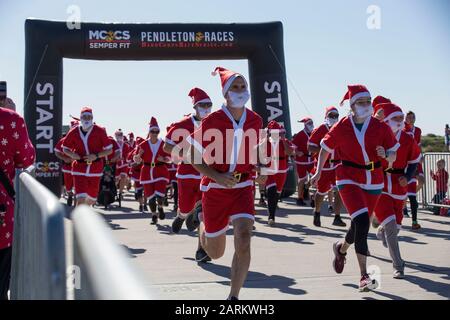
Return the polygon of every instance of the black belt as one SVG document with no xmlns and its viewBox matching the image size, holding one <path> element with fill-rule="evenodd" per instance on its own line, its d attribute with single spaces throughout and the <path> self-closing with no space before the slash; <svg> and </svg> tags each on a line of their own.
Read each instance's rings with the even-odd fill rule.
<svg viewBox="0 0 450 320">
<path fill-rule="evenodd" d="M 396 174 L 405 174 L 405 169 L 391 168 L 387 168 L 389 169 L 384 170 L 385 173 Z"/>
<path fill-rule="evenodd" d="M 369 171 L 373 171 L 377 168 L 380 168 L 381 166 L 381 162 L 371 162 L 367 165 L 362 165 L 349 161 L 345 160 L 341 160 L 341 163 L 345 166 L 361 169 L 364 169 Z"/>
<path fill-rule="evenodd" d="M 329 162 L 329 163 L 333 164 L 342 162 L 340 160 L 332 159 L 330 159 Z"/>
<path fill-rule="evenodd" d="M 149 163 L 147 162 L 142 163 L 146 166 L 148 166 L 152 167 L 165 165 L 165 163 L 163 162 L 155 162 L 157 163 L 153 162 Z"/>
</svg>

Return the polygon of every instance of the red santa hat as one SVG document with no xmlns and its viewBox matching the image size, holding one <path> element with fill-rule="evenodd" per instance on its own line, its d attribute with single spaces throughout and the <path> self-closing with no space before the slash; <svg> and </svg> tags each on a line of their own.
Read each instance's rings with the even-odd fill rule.
<svg viewBox="0 0 450 320">
<path fill-rule="evenodd" d="M 383 103 L 378 105 L 379 108 L 377 109 L 383 109 L 384 113 L 385 118 L 382 120 L 386 122 L 394 117 L 400 116 L 404 116 L 404 114 L 401 108 L 395 104 L 391 103 Z"/>
<path fill-rule="evenodd" d="M 145 140 L 143 138 L 138 136 L 137 138 L 136 136 L 136 144 L 138 145 Z"/>
<path fill-rule="evenodd" d="M 195 87 L 196 88 L 191 89 L 188 95 L 188 96 L 192 98 L 192 102 L 194 107 L 199 103 L 212 103 L 212 102 L 210 98 L 206 92 L 199 88 Z"/>
<path fill-rule="evenodd" d="M 339 112 L 337 108 L 333 106 L 328 106 L 327 108 L 326 106 L 326 110 L 325 117 L 326 117 L 331 113 L 335 113 L 339 114 Z"/>
<path fill-rule="evenodd" d="M 85 115 L 89 115 L 93 116 L 92 109 L 89 107 L 83 107 L 81 110 L 80 114 L 80 118 Z"/>
<path fill-rule="evenodd" d="M 160 129 L 158 125 L 158 123 L 156 119 L 157 118 L 152 117 L 149 123 L 149 131 L 153 130 L 154 129 L 158 129 L 158 130 Z"/>
<path fill-rule="evenodd" d="M 309 117 L 305 117 L 298 121 L 298 122 L 302 123 L 306 123 L 305 124 L 313 120 L 313 119 Z"/>
<path fill-rule="evenodd" d="M 380 108 L 379 107 L 380 104 L 389 103 L 391 103 L 391 100 L 382 96 L 378 96 L 374 98 L 372 103 L 374 110 L 374 114 L 376 114 Z"/>
<path fill-rule="evenodd" d="M 277 131 L 281 133 L 284 133 L 285 131 L 284 127 L 280 124 L 274 120 L 273 120 L 268 123 L 267 128 L 269 132 Z"/>
<path fill-rule="evenodd" d="M 348 90 L 347 92 L 340 103 L 340 106 L 343 106 L 344 102 L 344 101 L 348 100 L 350 101 L 350 105 L 354 103 L 357 99 L 366 97 L 370 98 L 371 97 L 370 93 L 367 88 L 363 85 L 348 85 Z"/>
<path fill-rule="evenodd" d="M 73 128 L 79 125 L 79 121 L 75 120 L 71 120 L 73 121 L 70 121 L 70 128 Z"/>
<path fill-rule="evenodd" d="M 133 132 L 131 132 L 127 135 L 131 138 L 134 138 L 134 136 Z"/>
<path fill-rule="evenodd" d="M 241 77 L 244 81 L 248 88 L 248 86 L 247 81 L 243 75 L 230 70 L 226 69 L 222 67 L 216 67 L 214 71 L 212 72 L 212 76 L 216 76 L 218 74 L 220 75 L 223 95 L 225 98 L 225 96 L 234 80 L 238 77 Z"/>
</svg>

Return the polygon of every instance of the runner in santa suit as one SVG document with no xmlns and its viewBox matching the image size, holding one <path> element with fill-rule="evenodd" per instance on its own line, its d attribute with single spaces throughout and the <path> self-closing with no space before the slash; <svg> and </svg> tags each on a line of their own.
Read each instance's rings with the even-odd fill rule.
<svg viewBox="0 0 450 320">
<path fill-rule="evenodd" d="M 285 136 L 285 129 L 276 121 L 272 120 L 267 124 L 268 139 L 262 142 L 266 144 L 267 151 L 267 155 L 270 160 L 266 171 L 268 176 L 266 183 L 266 190 L 268 202 L 268 226 L 275 226 L 275 216 L 278 202 L 286 180 L 288 168 L 288 157 L 295 153 L 295 147 Z"/>
<path fill-rule="evenodd" d="M 297 121 L 304 124 L 304 129 L 298 132 L 293 138 L 292 143 L 296 146 L 295 155 L 295 161 L 297 170 L 298 182 L 298 194 L 297 205 L 304 206 L 305 204 L 304 200 L 305 198 L 305 186 L 309 176 L 314 168 L 314 161 L 308 150 L 308 142 L 311 134 L 314 129 L 314 125 L 313 121 L 309 116 Z"/>
<path fill-rule="evenodd" d="M 119 194 L 119 198 L 122 199 L 123 197 L 123 192 L 128 182 L 128 176 L 129 166 L 127 159 L 128 155 L 131 150 L 129 144 L 124 142 L 124 137 L 123 133 L 120 129 L 115 132 L 115 139 L 119 147 L 120 153 L 120 159 L 116 163 L 115 170 L 116 184 L 118 184 Z"/>
<path fill-rule="evenodd" d="M 368 250 L 367 239 L 370 223 L 370 218 L 382 192 L 384 184 L 384 176 L 381 164 L 381 159 L 395 160 L 397 150 L 400 146 L 389 127 L 372 116 L 373 109 L 370 94 L 366 87 L 361 85 L 350 85 L 341 103 L 348 99 L 353 113 L 336 123 L 322 140 L 318 161 L 317 171 L 312 178 L 312 183 L 317 184 L 323 172 L 323 168 L 330 154 L 336 152 L 341 162 L 336 169 L 336 182 L 342 200 L 351 218 L 351 225 L 343 243 L 336 242 L 333 247 L 335 258 L 333 262 L 334 270 L 338 273 L 342 273 L 346 258 L 346 253 L 351 244 L 355 243 L 355 249 L 361 273 L 359 287 L 360 291 L 366 291 L 377 287 L 377 283 L 368 276 L 366 266 Z"/>
<path fill-rule="evenodd" d="M 189 145 L 186 140 L 200 125 L 202 120 L 211 113 L 212 105 L 212 101 L 206 92 L 199 88 L 192 88 L 188 95 L 191 99 L 195 113 L 184 117 L 181 121 L 174 123 L 171 127 L 166 136 L 164 150 L 172 155 L 173 158 L 180 158 L 182 161 L 178 166 L 177 172 L 179 211 L 177 216 L 172 223 L 172 232 L 178 233 L 187 217 L 192 214 L 196 206 L 201 204 L 202 194 L 200 190 L 200 183 L 201 175 L 189 162 L 186 158 L 187 154 L 182 154 L 182 150 L 188 150 L 187 146 Z M 199 237 L 197 250 L 195 256 L 197 262 L 206 262 L 211 260 L 201 246 Z M 191 227 L 190 232 L 196 228 Z"/>
<path fill-rule="evenodd" d="M 62 171 L 63 173 L 63 178 L 65 190 L 67 194 L 67 205 L 72 207 L 73 199 L 73 178 L 71 170 L 72 160 L 70 157 L 66 156 L 62 149 L 62 147 L 65 136 L 63 136 L 56 145 L 54 149 L 56 157 L 63 161 Z M 70 128 L 72 129 L 78 126 L 80 122 L 73 120 L 70 124 Z"/>
<path fill-rule="evenodd" d="M 324 165 L 321 176 L 317 183 L 317 191 L 315 195 L 314 226 L 321 227 L 320 212 L 324 197 L 326 195 L 336 187 L 336 169 L 338 161 L 335 156 L 334 151 L 330 156 L 328 160 Z M 339 113 L 336 107 L 331 106 L 326 108 L 325 113 L 325 122 L 314 130 L 311 135 L 308 144 L 308 151 L 312 154 L 314 154 L 316 160 L 315 165 L 317 168 L 317 155 L 320 151 L 320 144 L 322 140 L 334 124 L 338 122 L 339 118 Z M 340 216 L 340 211 L 342 204 L 339 193 L 336 193 L 333 198 L 334 202 L 333 207 L 335 214 L 332 225 L 344 227 L 347 225 L 342 220 Z M 330 206 L 332 199 L 329 199 Z M 314 172 L 318 169 L 315 167 Z"/>
<path fill-rule="evenodd" d="M 131 131 L 128 135 L 128 142 L 127 142 L 131 149 L 134 149 L 136 146 L 136 140 L 134 138 L 134 133 L 132 132 Z"/>
<path fill-rule="evenodd" d="M 218 66 L 213 74 L 220 74 L 223 95 L 226 101 L 220 110 L 212 113 L 202 121 L 201 125 L 188 139 L 193 146 L 192 151 L 191 163 L 203 176 L 201 180 L 202 200 L 202 211 L 195 214 L 195 221 L 201 220 L 199 230 L 203 247 L 212 259 L 218 259 L 223 256 L 226 244 L 226 234 L 230 221 L 233 225 L 235 251 L 231 269 L 231 289 L 228 299 L 233 300 L 238 300 L 238 296 L 246 278 L 250 262 L 250 243 L 254 221 L 254 199 L 252 189 L 253 182 L 251 174 L 257 163 L 258 156 L 259 137 L 262 131 L 262 120 L 260 116 L 245 106 L 250 97 L 246 80 L 242 75 Z M 264 180 L 266 176 L 261 176 L 256 179 Z M 212 141 L 211 135 L 219 140 Z"/>
<path fill-rule="evenodd" d="M 138 152 L 132 159 L 137 163 L 142 163 L 140 182 L 143 185 L 145 198 L 149 199 L 149 204 L 152 215 L 152 220 L 151 224 L 157 224 L 158 218 L 161 220 L 165 219 L 165 215 L 163 207 L 163 201 L 165 194 L 166 186 L 169 181 L 169 173 L 166 165 L 170 160 L 170 155 L 163 151 L 163 140 L 158 137 L 160 130 L 156 119 L 152 116 L 149 126 L 149 133 L 146 140 L 142 142 L 138 145 Z M 158 216 L 156 213 L 156 208 L 158 211 Z"/>
<path fill-rule="evenodd" d="M 112 145 L 107 136 L 105 129 L 93 123 L 93 116 L 92 109 L 88 107 L 84 107 L 81 111 L 80 118 L 80 125 L 70 130 L 65 138 L 63 142 L 62 149 L 66 155 L 72 159 L 72 172 L 74 183 L 76 202 L 77 206 L 83 204 L 91 205 L 95 204 L 98 195 L 100 179 L 102 175 L 104 165 L 102 158 L 112 153 Z"/>
<path fill-rule="evenodd" d="M 400 147 L 397 151 L 396 161 L 392 162 L 382 161 L 385 177 L 383 192 L 374 211 L 376 217 L 380 224 L 377 233 L 377 237 L 383 241 L 383 245 L 388 248 L 393 263 L 394 273 L 394 278 L 401 279 L 404 277 L 404 262 L 401 258 L 397 235 L 403 219 L 403 209 L 404 203 L 407 197 L 407 187 L 409 179 L 413 176 L 421 159 L 421 154 L 420 149 L 413 137 L 403 131 L 404 125 L 404 115 L 400 107 L 391 103 L 383 103 L 378 106 L 384 111 L 384 122 L 390 126 Z"/>
<path fill-rule="evenodd" d="M 423 186 L 424 182 L 424 175 L 422 163 L 419 163 L 416 174 L 408 182 L 408 197 L 410 205 L 411 210 L 412 224 L 412 229 L 417 230 L 421 228 L 420 224 L 418 222 L 417 215 L 418 207 L 417 194 Z M 415 126 L 416 119 L 415 112 L 409 111 L 406 116 L 405 126 L 404 131 L 411 135 L 415 140 L 417 144 L 421 147 L 421 140 L 422 130 L 418 127 Z M 408 212 L 406 203 L 405 201 L 404 214 L 406 216 L 408 216 Z"/>
<path fill-rule="evenodd" d="M 129 173 L 130 178 L 134 185 L 135 193 L 135 198 L 139 204 L 139 211 L 143 213 L 143 212 L 148 211 L 147 202 L 146 198 L 144 196 L 143 187 L 140 182 L 140 178 L 142 166 L 142 162 L 138 163 L 134 161 L 134 157 L 139 151 L 139 145 L 146 140 L 140 137 L 136 137 L 135 145 L 136 145 L 134 149 L 129 152 L 127 160 L 130 166 Z"/>
<path fill-rule="evenodd" d="M 382 96 L 378 96 L 373 99 L 372 103 L 374 110 L 374 117 L 381 121 L 384 119 L 384 110 L 379 106 L 382 104 L 387 103 L 391 103 L 391 100 Z"/>
<path fill-rule="evenodd" d="M 178 182 L 176 177 L 176 173 L 178 168 L 178 164 L 181 162 L 178 156 L 171 154 L 171 161 L 168 165 L 169 177 L 170 182 L 169 183 L 166 192 L 166 202 L 168 198 L 168 192 L 171 191 L 174 202 L 173 212 L 178 212 Z M 170 130 L 170 128 L 175 124 L 171 124 L 170 126 L 166 128 L 166 129 L 167 134 Z M 163 146 L 164 150 L 167 147 Z"/>
</svg>

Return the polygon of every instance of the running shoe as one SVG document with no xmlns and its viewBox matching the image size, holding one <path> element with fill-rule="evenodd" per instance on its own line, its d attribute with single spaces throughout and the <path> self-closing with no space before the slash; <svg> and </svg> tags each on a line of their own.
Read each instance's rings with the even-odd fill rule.
<svg viewBox="0 0 450 320">
<path fill-rule="evenodd" d="M 342 227 L 346 227 L 346 223 L 342 220 L 340 216 L 335 216 L 332 225 Z"/>
<path fill-rule="evenodd" d="M 314 218 L 313 222 L 314 226 L 319 227 L 321 227 L 320 214 L 321 213 L 314 213 Z"/>
<path fill-rule="evenodd" d="M 208 255 L 204 249 L 203 248 L 199 248 L 196 252 L 195 257 L 196 262 L 208 262 L 212 260 Z"/>
<path fill-rule="evenodd" d="M 375 279 L 371 279 L 369 275 L 367 274 L 366 274 L 361 277 L 359 285 L 359 291 L 362 292 L 368 292 L 368 291 L 376 289 L 378 286 L 378 284 L 376 280 Z"/>
<path fill-rule="evenodd" d="M 335 257 L 333 261 L 333 267 L 336 273 L 341 274 L 343 271 L 346 261 L 346 253 L 344 254 L 340 253 L 340 249 L 342 246 L 343 245 L 338 242 L 337 242 L 333 244 L 333 250 Z"/>
</svg>

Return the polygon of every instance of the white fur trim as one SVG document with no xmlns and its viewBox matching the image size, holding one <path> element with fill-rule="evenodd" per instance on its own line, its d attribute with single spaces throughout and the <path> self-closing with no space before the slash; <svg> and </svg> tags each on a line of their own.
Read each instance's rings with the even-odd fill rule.
<svg viewBox="0 0 450 320">
<path fill-rule="evenodd" d="M 153 183 L 159 181 L 164 181 L 169 182 L 169 179 L 168 179 L 164 177 L 160 177 L 155 179 L 149 180 L 140 181 L 141 184 L 148 184 Z"/>
<path fill-rule="evenodd" d="M 226 227 L 216 232 L 212 233 L 205 232 L 205 236 L 209 238 L 212 238 L 217 237 L 227 232 L 228 228 L 229 230 L 229 225 L 226 226 Z"/>
<path fill-rule="evenodd" d="M 394 213 L 393 215 L 391 215 L 386 218 L 381 222 L 380 221 L 380 226 L 384 226 L 383 227 L 388 223 L 391 221 L 395 221 L 396 219 L 396 217 Z"/>
<path fill-rule="evenodd" d="M 248 180 L 237 184 L 232 188 L 227 188 L 214 182 L 209 183 L 211 184 L 205 185 L 200 185 L 200 190 L 203 191 L 207 191 L 212 188 L 217 189 L 235 189 L 242 188 L 253 185 L 253 180 Z"/>
<path fill-rule="evenodd" d="M 176 177 L 180 179 L 199 179 L 197 180 L 201 179 L 201 176 L 200 175 L 190 174 L 184 175 L 176 174 Z"/>
<path fill-rule="evenodd" d="M 352 220 L 358 216 L 364 213 L 369 211 L 367 207 L 360 209 L 353 213 L 350 213 L 350 216 Z"/>
<path fill-rule="evenodd" d="M 352 180 L 337 180 L 336 183 L 337 186 L 350 185 L 355 185 L 363 189 L 368 190 L 379 190 L 383 189 L 384 185 L 384 183 L 380 184 L 361 184 L 356 182 Z"/>
<path fill-rule="evenodd" d="M 244 218 L 252 220 L 256 220 L 255 219 L 254 215 L 247 213 L 236 213 L 238 214 L 234 214 L 230 216 L 230 220 L 233 221 L 237 219 Z"/>
<path fill-rule="evenodd" d="M 333 153 L 333 149 L 329 148 L 325 143 L 323 140 L 322 140 L 320 144 L 321 147 L 326 151 L 330 153 Z"/>
<path fill-rule="evenodd" d="M 365 97 L 371 98 L 370 92 L 366 91 L 365 92 L 361 92 L 354 95 L 350 100 L 350 105 L 354 103 L 357 99 Z"/>
</svg>

